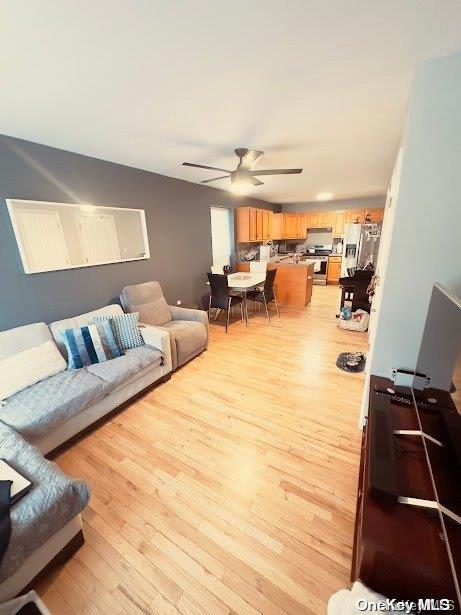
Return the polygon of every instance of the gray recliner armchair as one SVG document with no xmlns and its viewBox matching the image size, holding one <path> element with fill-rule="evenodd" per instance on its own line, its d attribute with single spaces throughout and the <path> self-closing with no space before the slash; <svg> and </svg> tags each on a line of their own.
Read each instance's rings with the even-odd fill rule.
<svg viewBox="0 0 461 615">
<path fill-rule="evenodd" d="M 206 349 L 208 344 L 209 331 L 208 314 L 202 310 L 182 308 L 168 305 L 164 297 L 160 284 L 155 281 L 124 287 L 120 296 L 123 309 L 127 312 L 139 312 L 139 323 L 156 326 L 168 331 L 170 338 L 172 365 L 173 370 L 183 365 Z"/>
</svg>

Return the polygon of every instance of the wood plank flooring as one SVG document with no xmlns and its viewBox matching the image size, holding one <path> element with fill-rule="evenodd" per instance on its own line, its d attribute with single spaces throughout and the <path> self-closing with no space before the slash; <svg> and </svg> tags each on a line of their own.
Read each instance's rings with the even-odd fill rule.
<svg viewBox="0 0 461 615">
<path fill-rule="evenodd" d="M 341 351 L 365 349 L 366 334 L 339 331 L 334 316 L 339 304 L 338 287 L 315 287 L 312 303 L 304 310 L 284 309 L 269 327 L 263 313 L 251 318 L 249 328 L 235 321 L 226 336 L 222 320 L 212 324 L 209 350 L 173 375 L 171 380 L 151 391 L 55 459 L 67 473 L 84 478 L 93 489 L 90 504 L 83 514 L 86 543 L 71 560 L 36 588 L 53 613 L 197 615 L 262 614 L 273 615 L 323 614 L 329 595 L 348 584 L 359 459 L 360 435 L 357 426 L 363 375 L 340 372 L 334 362 Z"/>
</svg>

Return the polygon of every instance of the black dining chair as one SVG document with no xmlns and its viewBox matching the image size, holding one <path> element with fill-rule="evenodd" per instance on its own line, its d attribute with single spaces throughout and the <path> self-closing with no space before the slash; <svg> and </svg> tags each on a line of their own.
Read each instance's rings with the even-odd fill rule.
<svg viewBox="0 0 461 615">
<path fill-rule="evenodd" d="M 218 310 L 215 317 L 215 321 L 220 310 L 227 310 L 226 329 L 226 334 L 228 331 L 230 311 L 235 305 L 240 305 L 242 321 L 245 321 L 244 308 L 244 297 L 240 294 L 230 294 L 228 284 L 227 275 L 223 274 L 207 273 L 211 292 L 210 292 L 208 313 L 210 318 L 210 311 L 212 308 Z"/>
<path fill-rule="evenodd" d="M 263 288 L 247 292 L 247 300 L 253 300 L 254 304 L 259 303 L 263 303 L 265 307 L 267 317 L 270 323 L 270 317 L 268 309 L 268 304 L 273 301 L 274 301 L 277 314 L 280 319 L 280 316 L 274 286 L 274 282 L 277 271 L 277 269 L 273 269 L 267 271 Z"/>
</svg>

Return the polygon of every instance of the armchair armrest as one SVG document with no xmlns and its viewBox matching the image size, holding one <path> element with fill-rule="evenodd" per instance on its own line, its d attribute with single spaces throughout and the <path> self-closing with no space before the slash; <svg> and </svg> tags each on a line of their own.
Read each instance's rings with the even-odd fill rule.
<svg viewBox="0 0 461 615">
<path fill-rule="evenodd" d="M 197 309 L 193 309 L 185 308 L 177 306 L 169 306 L 173 320 L 180 320 L 201 322 L 205 325 L 208 334 L 209 325 L 208 316 L 206 311 Z"/>
<path fill-rule="evenodd" d="M 168 331 L 151 325 L 146 325 L 140 322 L 140 328 L 141 334 L 146 345 L 149 345 L 154 347 L 161 351 L 163 355 L 163 364 L 165 369 L 165 373 L 172 372 L 172 361 L 170 341 L 170 337 Z"/>
</svg>

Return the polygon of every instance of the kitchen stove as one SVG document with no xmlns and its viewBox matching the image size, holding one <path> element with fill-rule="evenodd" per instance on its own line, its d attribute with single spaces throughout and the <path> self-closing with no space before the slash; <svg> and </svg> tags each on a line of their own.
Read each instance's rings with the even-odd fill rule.
<svg viewBox="0 0 461 615">
<path fill-rule="evenodd" d="M 308 246 L 304 259 L 307 261 L 312 261 L 314 264 L 314 276 L 313 283 L 316 285 L 327 285 L 327 273 L 328 257 L 332 252 L 332 245 L 315 245 L 313 246 Z"/>
</svg>

